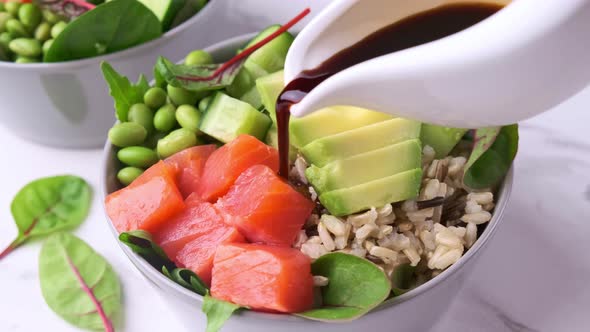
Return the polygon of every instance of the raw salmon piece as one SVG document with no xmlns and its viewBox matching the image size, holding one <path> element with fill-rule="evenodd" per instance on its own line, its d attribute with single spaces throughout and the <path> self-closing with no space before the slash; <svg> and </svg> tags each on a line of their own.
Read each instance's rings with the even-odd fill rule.
<svg viewBox="0 0 590 332">
<path fill-rule="evenodd" d="M 197 194 L 192 194 L 185 202 L 186 208 L 167 222 L 163 227 L 153 234 L 155 242 L 161 246 L 169 258 L 175 262 L 178 266 L 187 268 L 193 271 L 209 286 L 211 280 L 211 272 L 213 265 L 213 257 L 218 246 L 223 243 L 244 242 L 244 238 L 234 227 L 226 225 L 219 213 L 211 203 L 201 201 Z"/>
<path fill-rule="evenodd" d="M 268 246 L 253 244 L 229 244 L 218 247 L 214 260 L 211 291 L 212 297 L 249 307 L 255 310 L 291 313 L 300 312 L 311 309 L 313 304 L 313 278 L 311 274 L 310 259 L 298 250 L 292 248 Z"/>
<path fill-rule="evenodd" d="M 186 198 L 194 192 L 196 192 L 199 183 L 204 169 L 205 164 L 210 155 L 216 150 L 216 146 L 212 144 L 210 145 L 205 145 L 197 146 L 186 149 L 171 156 L 164 161 L 168 164 L 175 167 L 177 171 L 177 185 L 182 195 Z"/>
<path fill-rule="evenodd" d="M 279 165 L 278 151 L 260 141 L 253 136 L 242 134 L 229 143 L 216 150 L 209 158 L 206 163 L 202 178 L 199 184 L 199 192 L 202 198 L 207 201 L 214 202 L 220 197 L 224 195 L 235 181 L 245 170 L 254 165 L 261 164 L 269 167 L 277 173 Z"/>
<path fill-rule="evenodd" d="M 274 245 L 291 246 L 302 227 L 310 215 L 314 207 L 314 203 L 305 197 L 280 178 L 273 170 L 263 165 L 255 165 L 246 170 L 236 181 L 227 194 L 216 203 L 216 207 L 225 215 L 227 223 L 234 226 L 251 242 L 256 242 Z"/>
<path fill-rule="evenodd" d="M 120 232 L 129 231 L 139 229 L 145 230 L 149 232 L 153 232 L 159 228 L 171 217 L 182 210 L 185 206 L 181 195 L 175 183 L 175 169 L 161 161 L 151 167 L 127 187 L 110 194 L 106 197 L 105 204 L 107 213 L 116 229 Z"/>
</svg>

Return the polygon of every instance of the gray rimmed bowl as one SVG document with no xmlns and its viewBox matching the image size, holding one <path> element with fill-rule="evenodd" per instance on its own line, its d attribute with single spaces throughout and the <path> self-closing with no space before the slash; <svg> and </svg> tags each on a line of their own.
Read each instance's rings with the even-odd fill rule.
<svg viewBox="0 0 590 332">
<path fill-rule="evenodd" d="M 503 213 L 509 199 L 512 185 L 513 173 L 511 168 L 497 194 L 497 202 L 493 217 L 482 234 L 471 249 L 466 252 L 461 259 L 432 280 L 384 304 L 360 319 L 345 323 L 324 323 L 307 320 L 293 316 L 253 312 L 244 312 L 231 318 L 225 325 L 223 331 L 291 332 L 300 332 L 304 329 L 326 332 L 344 332 L 389 330 L 402 331 L 428 331 L 446 311 L 450 303 L 460 289 L 465 279 L 471 272 L 475 265 L 474 258 L 482 253 L 496 232 L 502 220 Z M 161 294 L 163 298 L 177 315 L 188 331 L 204 330 L 205 325 L 204 317 L 200 312 L 202 297 L 174 283 L 119 241 L 120 247 L 130 260 Z M 116 176 L 118 164 L 114 149 L 108 141 L 104 150 L 104 157 L 101 172 L 101 187 L 103 199 L 108 194 L 120 188 Z M 228 59 L 253 35 L 247 35 L 230 39 L 206 48 L 220 62 Z M 107 215 L 107 223 L 114 236 L 118 239 L 118 233 Z"/>
</svg>

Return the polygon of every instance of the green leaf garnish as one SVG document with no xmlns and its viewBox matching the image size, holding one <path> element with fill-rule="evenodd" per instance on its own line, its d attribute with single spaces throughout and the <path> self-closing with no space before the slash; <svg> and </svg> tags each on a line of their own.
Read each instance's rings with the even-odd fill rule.
<svg viewBox="0 0 590 332">
<path fill-rule="evenodd" d="M 491 188 L 498 184 L 508 171 L 517 153 L 518 147 L 518 125 L 514 124 L 509 126 L 482 128 L 475 131 L 473 149 L 464 171 L 463 182 L 467 187 L 474 189 L 480 189 Z"/>
<path fill-rule="evenodd" d="M 328 286 L 322 287 L 323 307 L 297 314 L 297 315 L 309 319 L 323 321 L 349 321 L 360 317 L 383 302 L 389 295 L 391 291 L 391 284 L 385 273 L 374 264 L 362 258 L 352 255 L 341 253 L 329 253 L 316 260 L 312 265 L 312 275 L 319 275 L 329 278 Z"/>
<path fill-rule="evenodd" d="M 164 78 L 167 83 L 173 86 L 182 88 L 193 91 L 205 91 L 221 89 L 231 84 L 241 68 L 245 58 L 224 70 L 218 75 L 213 76 L 216 71 L 224 65 L 222 64 L 214 64 L 208 65 L 190 66 L 182 64 L 175 64 L 163 57 L 159 57 L 156 64 L 156 77 Z M 192 78 L 192 80 L 184 79 L 185 78 Z"/>
<path fill-rule="evenodd" d="M 94 9 L 95 5 L 86 1 L 76 0 L 34 0 L 34 3 L 38 5 L 42 9 L 47 10 L 53 13 L 62 17 L 70 20 L 75 18 L 83 14 L 89 10 Z"/>
<path fill-rule="evenodd" d="M 87 217 L 91 202 L 91 189 L 85 180 L 76 176 L 66 175 L 39 179 L 29 183 L 18 192 L 11 203 L 11 212 L 18 230 L 17 237 L 4 251 L 0 252 L 0 260 L 13 250 L 33 237 L 45 236 L 55 232 L 75 228 Z"/>
<path fill-rule="evenodd" d="M 53 62 L 68 61 L 93 57 L 126 49 L 160 37 L 162 33 L 161 23 L 152 11 L 137 0 L 118 0 L 105 3 L 83 14 L 70 22 L 54 41 L 44 57 L 44 62 Z"/>
<path fill-rule="evenodd" d="M 162 270 L 162 267 L 172 270 L 176 268 L 175 264 L 170 260 L 160 246 L 159 246 L 154 242 L 150 233 L 142 230 L 133 230 L 135 231 L 124 232 L 119 235 L 119 240 L 129 247 L 134 252 L 138 254 L 154 267 L 159 270 Z"/>
<path fill-rule="evenodd" d="M 246 309 L 246 308 L 232 303 L 221 300 L 216 299 L 211 296 L 208 292 L 203 300 L 202 311 L 206 314 L 207 318 L 207 325 L 206 332 L 216 332 L 220 330 L 223 325 L 232 315 L 235 312 L 239 309 Z"/>
<path fill-rule="evenodd" d="M 208 288 L 200 278 L 193 271 L 183 268 L 177 268 L 170 271 L 168 269 L 165 265 L 162 269 L 162 273 L 175 282 L 180 285 L 186 288 L 195 292 L 200 295 L 204 296 L 207 294 Z"/>
<path fill-rule="evenodd" d="M 78 327 L 91 330 L 103 330 L 109 332 L 114 332 L 113 322 L 121 310 L 121 288 L 118 278 L 109 263 L 82 240 L 69 233 L 58 233 L 51 236 L 42 247 L 39 259 L 39 276 L 43 297 L 51 309 L 65 320 Z"/>
<path fill-rule="evenodd" d="M 105 80 L 109 86 L 110 93 L 114 100 L 117 119 L 122 122 L 126 122 L 129 108 L 134 104 L 143 102 L 143 97 L 145 93 L 149 88 L 149 84 L 144 76 L 142 74 L 136 84 L 132 84 L 127 77 L 121 75 L 107 62 L 101 62 L 101 69 Z"/>
</svg>

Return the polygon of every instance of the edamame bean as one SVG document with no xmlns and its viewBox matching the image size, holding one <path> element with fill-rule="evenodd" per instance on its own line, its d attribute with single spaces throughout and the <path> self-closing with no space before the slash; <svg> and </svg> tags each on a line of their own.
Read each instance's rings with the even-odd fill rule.
<svg viewBox="0 0 590 332">
<path fill-rule="evenodd" d="M 44 54 L 48 52 L 49 49 L 52 45 L 54 41 L 54 39 L 49 39 L 43 43 L 42 50 Z"/>
<path fill-rule="evenodd" d="M 21 3 L 13 0 L 4 4 L 6 12 L 7 12 L 15 16 L 18 14 L 19 9 L 21 5 Z"/>
<path fill-rule="evenodd" d="M 139 146 L 132 146 L 130 147 L 126 147 L 118 151 L 117 156 L 120 161 L 127 165 L 135 167 L 147 168 L 152 165 L 156 163 L 159 159 L 155 151 L 151 149 L 145 147 Z"/>
<path fill-rule="evenodd" d="M 199 102 L 198 107 L 201 112 L 205 112 L 207 109 L 212 98 L 212 96 L 208 96 L 204 98 Z"/>
<path fill-rule="evenodd" d="M 52 26 L 48 23 L 47 22 L 43 22 L 39 24 L 35 30 L 34 35 L 34 37 L 38 40 L 42 42 L 44 42 L 51 38 L 51 30 Z"/>
<path fill-rule="evenodd" d="M 67 23 L 63 21 L 58 21 L 51 29 L 51 34 L 52 38 L 57 38 L 58 35 L 66 28 L 67 24 Z"/>
<path fill-rule="evenodd" d="M 175 130 L 162 139 L 158 140 L 157 149 L 158 155 L 162 158 L 166 158 L 178 152 L 190 147 L 197 145 L 198 142 L 195 133 L 189 130 L 184 128 L 179 129 Z"/>
<path fill-rule="evenodd" d="M 21 56 L 17 56 L 14 62 L 17 63 L 22 63 L 20 64 L 29 63 L 36 63 L 40 62 L 40 60 L 36 58 L 27 57 Z"/>
<path fill-rule="evenodd" d="M 0 12 L 1 12 L 5 11 L 5 7 L 3 2 L 0 2 Z"/>
<path fill-rule="evenodd" d="M 168 84 L 167 89 L 168 95 L 172 102 L 177 106 L 186 104 L 189 105 L 193 105 L 197 102 L 198 98 L 197 94 L 195 92 L 186 90 L 182 88 L 179 88 L 169 85 Z"/>
<path fill-rule="evenodd" d="M 2 32 L 4 33 L 0 33 L 0 47 L 1 47 L 6 50 L 9 50 L 8 44 L 12 41 L 12 38 L 8 32 Z"/>
<path fill-rule="evenodd" d="M 118 179 L 124 186 L 128 186 L 130 184 L 144 172 L 144 170 L 140 168 L 129 166 L 131 167 L 126 167 L 121 169 L 117 174 Z"/>
<path fill-rule="evenodd" d="M 171 104 L 167 104 L 158 109 L 154 117 L 154 126 L 158 131 L 167 132 L 171 130 L 176 124 L 176 120 L 175 116 L 176 108 Z"/>
<path fill-rule="evenodd" d="M 9 49 L 16 54 L 20 56 L 28 57 L 32 58 L 41 55 L 42 50 L 41 48 L 41 44 L 38 40 L 34 39 L 26 38 L 16 38 L 9 43 Z"/>
<path fill-rule="evenodd" d="M 188 65 L 202 65 L 211 64 L 213 63 L 213 59 L 211 55 L 207 52 L 203 50 L 194 50 L 187 55 L 185 59 L 185 64 Z"/>
<path fill-rule="evenodd" d="M 48 23 L 53 24 L 54 24 L 60 21 L 60 17 L 56 14 L 48 10 L 44 10 L 43 12 L 42 10 L 42 15 Z"/>
<path fill-rule="evenodd" d="M 128 121 L 131 122 L 137 123 L 143 126 L 146 130 L 149 135 L 155 129 L 153 124 L 154 120 L 154 112 L 148 107 L 144 104 L 135 104 L 130 107 L 128 114 Z"/>
<path fill-rule="evenodd" d="M 10 33 L 13 38 L 28 37 L 28 33 L 27 31 L 21 22 L 16 19 L 12 18 L 14 19 L 9 19 L 6 23 L 6 31 Z"/>
<path fill-rule="evenodd" d="M 179 124 L 184 128 L 189 130 L 195 133 L 199 133 L 199 127 L 201 115 L 198 109 L 193 106 L 189 105 L 182 105 L 177 108 L 176 113 L 176 119 Z"/>
<path fill-rule="evenodd" d="M 158 131 L 147 137 L 149 138 L 147 138 L 142 146 L 152 149 L 156 149 L 158 141 L 166 136 L 167 133 Z"/>
<path fill-rule="evenodd" d="M 127 147 L 132 146 L 139 145 L 144 142 L 147 136 L 147 132 L 145 128 L 137 123 L 131 122 L 127 122 L 123 123 L 119 123 L 114 126 L 110 129 L 108 133 L 108 137 L 111 143 L 116 146 L 121 147 Z"/>
<path fill-rule="evenodd" d="M 163 106 L 166 102 L 167 95 L 165 91 L 161 88 L 159 87 L 153 87 L 148 90 L 144 95 L 144 103 L 149 107 L 153 109 L 157 109 Z"/>
<path fill-rule="evenodd" d="M 42 21 L 42 14 L 40 9 L 35 5 L 31 3 L 26 3 L 19 7 L 18 16 L 21 22 L 24 26 L 30 30 L 34 30 Z"/>
<path fill-rule="evenodd" d="M 4 12 L 0 12 L 0 33 L 2 33 L 6 31 L 6 22 L 12 18 L 11 14 Z"/>
</svg>

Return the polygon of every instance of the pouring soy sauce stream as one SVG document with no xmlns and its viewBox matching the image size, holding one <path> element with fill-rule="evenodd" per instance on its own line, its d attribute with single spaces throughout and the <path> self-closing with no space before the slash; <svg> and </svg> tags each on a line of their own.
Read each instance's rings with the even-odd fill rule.
<svg viewBox="0 0 590 332">
<path fill-rule="evenodd" d="M 288 179 L 289 167 L 289 128 L 290 110 L 293 105 L 299 103 L 311 90 L 331 76 L 343 70 L 362 62 L 384 55 L 434 41 L 461 31 L 484 20 L 500 10 L 504 6 L 488 3 L 461 3 L 442 6 L 416 14 L 380 29 L 353 45 L 340 51 L 323 62 L 318 67 L 301 72 L 285 87 L 279 96 L 276 109 L 280 163 L 279 175 Z"/>
</svg>

